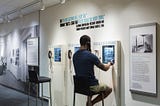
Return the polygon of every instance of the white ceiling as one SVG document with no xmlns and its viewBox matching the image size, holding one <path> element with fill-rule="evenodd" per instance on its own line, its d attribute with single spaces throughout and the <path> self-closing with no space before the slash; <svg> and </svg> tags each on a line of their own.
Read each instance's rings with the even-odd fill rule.
<svg viewBox="0 0 160 106">
<path fill-rule="evenodd" d="M 0 0 L 0 16 L 1 20 L 0 18 L 0 24 L 2 20 L 3 21 L 2 17 L 3 17 L 8 13 L 14 11 L 12 10 L 16 10 L 20 8 L 24 7 L 24 6 L 34 2 L 37 2 L 35 5 L 27 7 L 20 11 L 24 11 L 22 13 L 24 14 L 32 12 L 38 10 L 40 7 L 40 1 L 42 0 Z M 60 3 L 61 0 L 43 0 L 45 7 L 46 7 Z M 16 17 L 14 16 L 8 16 L 11 17 Z M 13 15 L 15 14 L 11 14 L 9 15 Z"/>
</svg>

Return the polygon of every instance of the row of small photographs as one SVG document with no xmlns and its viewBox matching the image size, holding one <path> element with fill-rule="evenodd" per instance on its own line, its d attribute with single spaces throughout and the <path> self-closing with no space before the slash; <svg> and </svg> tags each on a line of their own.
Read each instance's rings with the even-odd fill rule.
<svg viewBox="0 0 160 106">
<path fill-rule="evenodd" d="M 78 24 L 78 23 L 77 19 L 76 21 L 73 21 L 65 23 L 61 23 L 60 26 L 61 27 L 68 26 L 72 25 L 77 24 L 76 27 L 86 26 L 98 24 L 104 23 L 104 20 L 96 21 L 88 23 Z"/>
<path fill-rule="evenodd" d="M 80 24 L 76 25 L 76 27 L 80 27 L 85 26 L 94 25 L 104 23 L 104 20 L 100 20 L 102 21 L 99 21 L 87 23 Z"/>
<path fill-rule="evenodd" d="M 62 23 L 62 19 L 60 19 L 60 23 Z"/>
<path fill-rule="evenodd" d="M 73 20 L 75 21 L 69 21 L 64 23 L 68 23 L 69 22 L 73 24 L 74 23 L 78 22 L 78 20 Z M 65 22 L 62 22 L 61 18 L 60 20 L 60 24 L 63 23 Z"/>
<path fill-rule="evenodd" d="M 76 21 L 73 21 L 65 23 L 61 23 L 60 26 L 61 27 L 68 26 L 76 24 L 78 24 L 78 23 L 77 19 Z"/>
<path fill-rule="evenodd" d="M 19 66 L 19 57 L 15 57 L 15 60 L 14 58 L 10 58 L 10 63 L 15 65 Z"/>
<path fill-rule="evenodd" d="M 76 28 L 77 32 L 79 30 L 91 29 L 104 27 L 104 24 L 100 24 L 102 25 L 89 26 L 85 27 L 80 27 Z"/>
</svg>

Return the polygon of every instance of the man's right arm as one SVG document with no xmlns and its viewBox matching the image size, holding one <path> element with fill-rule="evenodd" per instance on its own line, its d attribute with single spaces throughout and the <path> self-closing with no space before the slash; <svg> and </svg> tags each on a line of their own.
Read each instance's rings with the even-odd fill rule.
<svg viewBox="0 0 160 106">
<path fill-rule="evenodd" d="M 103 70 L 103 71 L 107 71 L 110 67 L 111 66 L 112 66 L 110 62 L 107 63 L 109 64 L 104 64 L 100 62 L 97 66 L 99 68 Z"/>
</svg>

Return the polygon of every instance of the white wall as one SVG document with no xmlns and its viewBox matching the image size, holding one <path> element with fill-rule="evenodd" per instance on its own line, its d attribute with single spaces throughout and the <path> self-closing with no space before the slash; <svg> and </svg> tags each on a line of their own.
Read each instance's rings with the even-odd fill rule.
<svg viewBox="0 0 160 106">
<path fill-rule="evenodd" d="M 0 58 L 2 56 L 3 58 L 4 54 L 5 42 L 5 41 L 4 37 L 0 37 Z"/>
<path fill-rule="evenodd" d="M 146 23 L 155 22 L 160 23 L 160 6 L 159 8 L 160 1 L 158 0 L 146 1 L 148 0 L 69 0 L 66 4 L 53 6 L 41 12 L 40 19 L 40 34 L 41 38 L 40 65 L 40 70 L 42 75 L 48 75 L 48 62 L 47 53 L 49 45 L 55 45 L 62 44 L 64 45 L 71 42 L 74 43 L 79 43 L 79 37 L 84 34 L 90 35 L 94 41 L 117 40 L 121 41 L 121 62 L 122 78 L 121 82 L 122 106 L 156 106 L 160 105 L 160 94 L 158 93 L 158 97 L 151 97 L 140 95 L 135 94 L 131 94 L 129 90 L 129 25 L 141 24 Z M 69 26 L 63 28 L 59 27 L 59 22 L 60 18 L 65 18 L 71 16 L 82 14 L 82 13 L 86 13 L 90 15 L 90 16 L 94 16 L 98 15 L 105 14 L 105 27 L 100 29 L 92 29 L 81 31 L 76 31 L 74 26 Z M 160 51 L 157 46 L 157 64 L 160 60 L 160 56 L 158 54 Z M 158 29 L 157 42 L 159 39 L 159 24 Z M 160 70 L 160 66 L 157 66 L 157 72 Z M 157 81 L 158 86 L 160 89 L 160 83 L 159 85 Z M 158 41 L 157 45 L 158 47 L 159 43 Z M 160 80 L 158 76 L 158 81 Z M 157 73 L 159 76 L 160 73 Z M 160 91 L 159 88 L 158 92 Z"/>
</svg>

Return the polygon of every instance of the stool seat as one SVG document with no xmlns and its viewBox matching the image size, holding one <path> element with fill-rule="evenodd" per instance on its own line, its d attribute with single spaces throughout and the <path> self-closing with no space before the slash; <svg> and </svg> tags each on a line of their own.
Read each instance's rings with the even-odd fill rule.
<svg viewBox="0 0 160 106">
<path fill-rule="evenodd" d="M 51 78 L 45 77 L 43 76 L 39 76 L 38 81 L 40 83 L 46 82 L 50 82 L 51 80 Z"/>
<path fill-rule="evenodd" d="M 93 95 L 100 94 L 102 95 L 102 106 L 104 106 L 103 93 L 105 91 L 95 92 L 94 92 L 90 90 L 89 77 L 82 76 L 78 76 L 74 75 L 73 77 L 74 81 L 74 93 L 73 102 L 73 106 L 75 106 L 75 93 L 77 93 L 88 96 L 89 104 L 91 104 L 90 101 L 91 103 L 91 98 Z"/>
</svg>

